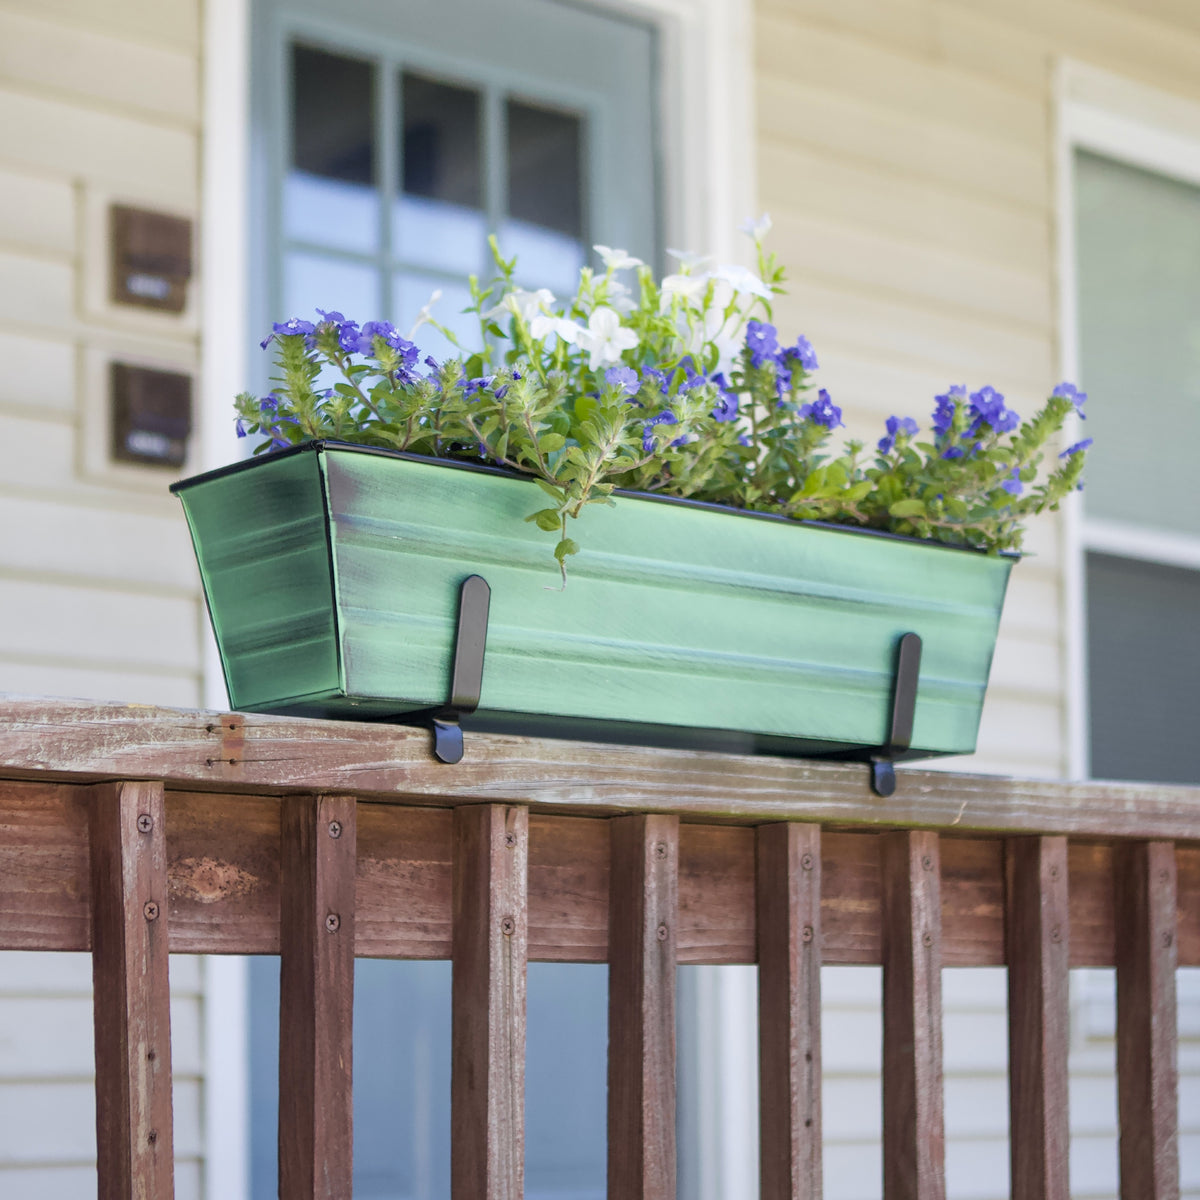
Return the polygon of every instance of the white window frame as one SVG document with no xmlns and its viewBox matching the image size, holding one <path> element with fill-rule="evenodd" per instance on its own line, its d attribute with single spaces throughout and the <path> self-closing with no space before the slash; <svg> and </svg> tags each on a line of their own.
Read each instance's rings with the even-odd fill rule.
<svg viewBox="0 0 1200 1200">
<path fill-rule="evenodd" d="M 756 130 L 753 101 L 753 10 L 751 0 L 587 0 L 592 6 L 652 20 L 660 31 L 660 115 L 664 156 L 662 176 L 665 242 L 737 262 L 748 255 L 737 232 L 739 223 L 756 212 Z M 250 101 L 250 0 L 208 0 L 204 16 L 201 265 L 201 396 L 198 447 L 200 471 L 224 465 L 240 454 L 229 415 L 231 400 L 248 379 Z M 245 1200 L 249 1186 L 247 983 L 246 959 L 209 957 L 205 968 L 204 1191 L 207 1200 Z M 744 973 L 736 984 L 714 969 L 702 969 L 697 978 L 698 1004 L 715 1035 L 706 1046 L 725 1086 L 709 1088 L 710 1109 L 699 1114 L 700 1127 L 714 1135 L 703 1147 L 704 1192 L 696 1199 L 750 1197 L 747 1163 L 756 1168 L 754 1118 L 744 1110 L 757 1068 L 754 1023 L 745 1018 L 754 1005 L 753 978 Z M 219 661 L 210 635 L 204 662 L 205 704 L 222 710 L 227 704 Z"/>
<path fill-rule="evenodd" d="M 1062 61 L 1057 72 L 1057 132 L 1056 143 L 1060 377 L 1074 381 L 1080 379 L 1075 212 L 1075 151 L 1082 149 L 1200 187 L 1200 105 L 1077 62 Z M 1170 566 L 1200 569 L 1200 537 L 1086 515 L 1086 493 L 1071 497 L 1064 507 L 1064 621 L 1066 648 L 1069 775 L 1077 780 L 1088 777 L 1090 759 L 1087 672 L 1085 558 L 1089 550 Z M 1083 436 L 1078 428 L 1067 435 Z"/>
</svg>

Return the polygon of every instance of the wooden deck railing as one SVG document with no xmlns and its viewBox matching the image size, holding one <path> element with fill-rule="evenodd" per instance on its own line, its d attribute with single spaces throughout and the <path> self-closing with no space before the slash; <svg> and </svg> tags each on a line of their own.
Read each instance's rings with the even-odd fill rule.
<svg viewBox="0 0 1200 1200">
<path fill-rule="evenodd" d="M 1023 1200 L 1067 1200 L 1068 968 L 1116 965 L 1121 1189 L 1125 1200 L 1165 1200 L 1178 1194 L 1175 967 L 1200 964 L 1200 788 L 1017 781 L 905 769 L 894 797 L 873 796 L 865 767 L 471 735 L 461 765 L 437 764 L 422 730 L 62 702 L 0 701 L 0 948 L 92 951 L 94 965 L 99 1177 L 102 1200 L 170 1197 L 172 1173 L 168 952 L 281 954 L 280 1191 L 285 1200 L 345 1200 L 352 1192 L 351 1024 L 354 956 L 453 959 L 453 1194 L 456 1200 L 512 1200 L 522 1194 L 526 961 L 609 962 L 609 1196 L 616 1200 L 675 1200 L 675 964 L 758 963 L 760 993 L 762 1197 L 817 1198 L 821 1191 L 820 964 L 883 963 L 884 1196 L 891 1200 L 944 1197 L 941 967 L 1008 965 L 1013 1196 Z"/>
</svg>

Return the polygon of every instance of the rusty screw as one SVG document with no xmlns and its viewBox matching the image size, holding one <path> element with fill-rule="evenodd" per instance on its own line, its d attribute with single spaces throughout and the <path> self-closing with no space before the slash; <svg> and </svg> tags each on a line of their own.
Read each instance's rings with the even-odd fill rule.
<svg viewBox="0 0 1200 1200">
<path fill-rule="evenodd" d="M 667 857 L 667 847 L 665 843 L 660 842 L 655 844 L 654 849 L 654 854 L 655 858 L 662 860 Z"/>
<path fill-rule="evenodd" d="M 1173 936 L 1171 932 L 1168 931 L 1163 933 L 1162 938 L 1163 947 L 1170 947 L 1173 940 Z"/>
<path fill-rule="evenodd" d="M 158 1137 L 157 1129 L 151 1129 L 148 1133 L 148 1140 L 151 1144 L 155 1144 Z"/>
<path fill-rule="evenodd" d="M 513 917 L 509 916 L 502 919 L 501 924 L 501 931 L 504 936 L 511 936 L 515 933 L 516 925 Z"/>
<path fill-rule="evenodd" d="M 922 857 L 921 863 L 924 870 L 929 871 L 933 870 L 933 861 L 931 856 L 926 855 Z"/>
<path fill-rule="evenodd" d="M 803 926 L 802 933 L 802 942 L 807 943 L 813 942 L 814 932 L 812 925 L 807 924 Z"/>
<path fill-rule="evenodd" d="M 1051 929 L 1051 941 L 1056 944 L 1061 942 L 1062 936 L 1061 928 L 1056 925 Z"/>
<path fill-rule="evenodd" d="M 1052 865 L 1049 869 L 1049 874 L 1051 879 L 1054 880 L 1058 879 L 1059 875 L 1059 867 L 1056 865 Z"/>
<path fill-rule="evenodd" d="M 330 837 L 334 839 L 340 838 L 342 831 L 342 826 L 340 822 L 335 819 L 328 824 L 328 832 Z"/>
<path fill-rule="evenodd" d="M 922 937 L 922 944 L 927 948 L 933 945 L 933 939 L 931 933 L 925 933 Z"/>
<path fill-rule="evenodd" d="M 505 836 L 505 844 L 509 847 L 515 847 L 518 841 L 516 833 L 512 832 L 507 832 Z"/>
<path fill-rule="evenodd" d="M 325 926 L 328 932 L 332 933 L 336 933 L 340 927 L 340 918 L 338 914 L 334 913 L 330 913 L 325 920 Z"/>
<path fill-rule="evenodd" d="M 143 834 L 147 834 L 151 832 L 153 828 L 153 818 L 148 814 L 143 813 L 138 816 L 137 821 L 137 830 Z"/>
<path fill-rule="evenodd" d="M 814 864 L 814 860 L 811 854 L 805 853 L 801 859 L 801 865 L 803 870 L 811 870 Z"/>
<path fill-rule="evenodd" d="M 159 906 L 157 902 L 153 901 L 147 901 L 143 907 L 144 916 L 147 921 L 153 921 L 157 919 L 159 915 Z"/>
<path fill-rule="evenodd" d="M 668 935 L 668 929 L 666 923 L 659 925 L 656 932 L 657 940 L 661 942 L 666 942 Z"/>
</svg>

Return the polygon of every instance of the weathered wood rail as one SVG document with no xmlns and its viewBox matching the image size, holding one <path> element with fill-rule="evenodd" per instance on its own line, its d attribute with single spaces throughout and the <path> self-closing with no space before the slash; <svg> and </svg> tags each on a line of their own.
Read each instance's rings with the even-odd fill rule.
<svg viewBox="0 0 1200 1200">
<path fill-rule="evenodd" d="M 884 972 L 884 1193 L 887 1200 L 944 1198 L 940 975 L 943 966 L 1008 965 L 1013 1196 L 1019 1200 L 1068 1200 L 1068 971 L 1071 966 L 1116 965 L 1121 1183 L 1124 1200 L 1167 1200 L 1178 1195 L 1175 967 L 1200 964 L 1200 788 L 1034 782 L 905 769 L 894 797 L 873 796 L 864 766 L 469 735 L 467 759 L 451 768 L 432 760 L 427 733 L 402 727 L 0 698 L 0 948 L 93 952 L 100 1198 L 170 1197 L 172 1170 L 168 953 L 281 954 L 280 1194 L 287 1200 L 347 1200 L 352 1190 L 352 1012 L 354 956 L 453 959 L 454 1200 L 515 1200 L 522 1195 L 526 962 L 533 960 L 609 963 L 609 1195 L 615 1200 L 675 1200 L 675 964 L 759 964 L 762 1197 L 811 1200 L 821 1194 L 820 965 L 881 962 Z"/>
</svg>

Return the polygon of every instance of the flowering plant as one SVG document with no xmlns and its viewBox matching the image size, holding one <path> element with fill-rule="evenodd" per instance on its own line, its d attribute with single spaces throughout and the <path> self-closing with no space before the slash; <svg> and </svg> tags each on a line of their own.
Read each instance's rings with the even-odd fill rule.
<svg viewBox="0 0 1200 1200">
<path fill-rule="evenodd" d="M 454 338 L 426 309 L 408 338 L 382 320 L 362 324 L 320 309 L 315 323 L 295 318 L 275 325 L 263 346 L 275 343 L 278 370 L 272 392 L 260 400 L 245 392 L 237 398 L 238 434 L 261 434 L 263 452 L 320 437 L 497 465 L 531 476 L 550 501 L 526 518 L 558 537 L 554 553 L 566 582 L 565 561 L 579 549 L 567 526 L 591 504 L 612 503 L 615 488 L 663 494 L 796 518 L 849 524 L 993 551 L 1019 549 L 1026 517 L 1057 506 L 1079 483 L 1089 438 L 1068 448 L 1043 472 L 1044 449 L 1087 398 L 1068 382 L 1058 386 L 1040 411 L 1024 424 L 994 388 L 952 387 L 937 399 L 928 436 L 910 417 L 890 417 L 873 453 L 852 439 L 838 456 L 826 447 L 843 414 L 823 387 L 812 396 L 817 357 L 805 336 L 783 346 L 772 322 L 771 300 L 782 291 L 783 269 L 763 245 L 767 219 L 751 227 L 759 268 L 716 266 L 680 254 L 681 269 L 658 282 L 646 264 L 620 250 L 596 246 L 603 270 L 582 269 L 577 294 L 560 304 L 548 290 L 527 291 L 515 285 L 515 260 L 505 260 L 492 240 L 497 276 L 485 285 L 472 276 L 471 293 L 484 349 L 440 362 L 420 355 L 414 340 L 425 322 Z"/>
</svg>

